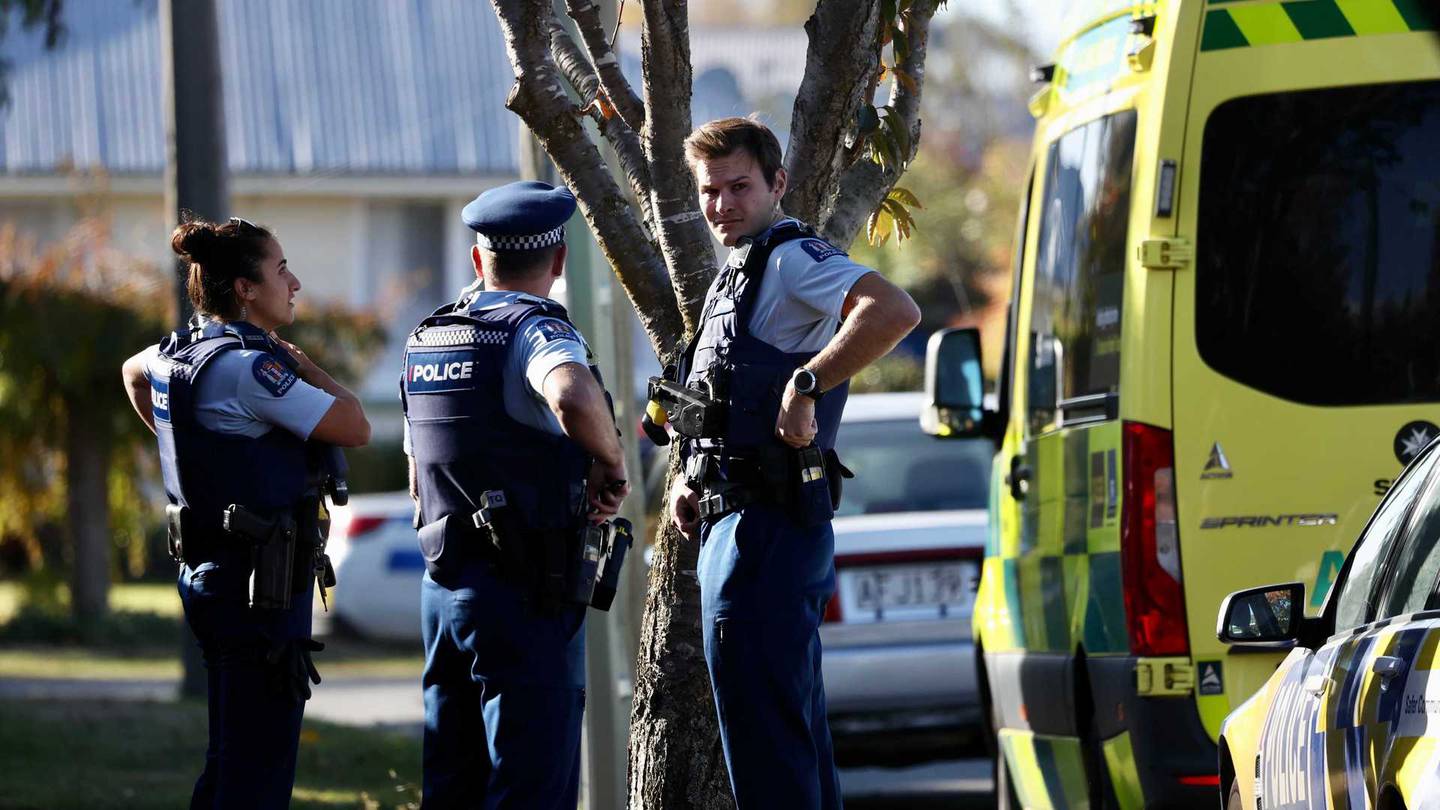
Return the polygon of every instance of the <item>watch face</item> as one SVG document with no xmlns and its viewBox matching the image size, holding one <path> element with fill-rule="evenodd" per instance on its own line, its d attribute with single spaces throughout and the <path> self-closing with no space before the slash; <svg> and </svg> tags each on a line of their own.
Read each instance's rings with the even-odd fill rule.
<svg viewBox="0 0 1440 810">
<path fill-rule="evenodd" d="M 817 379 L 813 372 L 807 369 L 801 368 L 795 374 L 794 379 L 795 387 L 798 392 L 807 394 L 813 392 L 816 387 Z"/>
</svg>

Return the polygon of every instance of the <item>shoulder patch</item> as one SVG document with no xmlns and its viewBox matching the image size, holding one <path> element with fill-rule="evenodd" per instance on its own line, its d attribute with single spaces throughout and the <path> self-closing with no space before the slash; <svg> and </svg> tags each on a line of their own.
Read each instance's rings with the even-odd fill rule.
<svg viewBox="0 0 1440 810">
<path fill-rule="evenodd" d="M 262 354 L 255 357 L 252 366 L 252 372 L 257 382 L 274 396 L 278 398 L 284 396 L 297 380 L 296 374 L 288 368 L 273 356 Z"/>
<path fill-rule="evenodd" d="M 547 318 L 537 322 L 537 329 L 547 342 L 558 340 L 568 340 L 580 343 L 580 338 L 573 328 L 564 322 L 551 318 Z"/>
<path fill-rule="evenodd" d="M 821 239 L 813 238 L 807 238 L 800 241 L 800 247 L 818 263 L 835 256 L 844 256 L 848 255 L 845 251 Z"/>
</svg>

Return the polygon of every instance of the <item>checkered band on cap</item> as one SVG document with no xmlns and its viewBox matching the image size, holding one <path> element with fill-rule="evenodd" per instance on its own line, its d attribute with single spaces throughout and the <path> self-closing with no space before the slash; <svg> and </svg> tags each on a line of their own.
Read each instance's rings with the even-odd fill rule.
<svg viewBox="0 0 1440 810">
<path fill-rule="evenodd" d="M 514 235 L 489 235 L 482 232 L 477 232 L 477 243 L 480 247 L 490 250 L 530 250 L 548 247 L 564 242 L 565 227 L 562 225 L 540 234 Z"/>
</svg>

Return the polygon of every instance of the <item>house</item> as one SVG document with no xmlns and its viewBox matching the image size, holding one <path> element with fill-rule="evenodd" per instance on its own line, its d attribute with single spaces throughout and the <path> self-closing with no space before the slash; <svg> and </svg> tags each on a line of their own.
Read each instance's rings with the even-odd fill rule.
<svg viewBox="0 0 1440 810">
<path fill-rule="evenodd" d="M 305 290 L 301 296 L 378 310 L 389 330 L 389 346 L 360 390 L 374 402 L 393 402 L 405 335 L 417 320 L 474 276 L 468 255 L 473 236 L 460 221 L 461 207 L 483 189 L 516 179 L 519 121 L 503 104 L 513 80 L 495 16 L 488 4 L 457 0 L 218 0 L 232 212 L 275 229 Z M 158 0 L 66 0 L 62 16 L 67 34 L 57 49 L 45 50 L 40 33 L 13 27 L 4 43 L 11 103 L 0 112 L 0 220 L 43 240 L 58 238 L 79 218 L 97 213 L 108 216 L 115 245 L 137 256 L 170 261 L 163 195 L 165 144 Z M 398 432 L 398 420 L 390 419 L 376 433 Z"/>
</svg>

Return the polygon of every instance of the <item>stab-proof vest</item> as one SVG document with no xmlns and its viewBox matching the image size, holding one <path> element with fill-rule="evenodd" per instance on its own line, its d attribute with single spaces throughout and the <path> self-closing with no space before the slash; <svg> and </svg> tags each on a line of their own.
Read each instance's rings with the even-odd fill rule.
<svg viewBox="0 0 1440 810">
<path fill-rule="evenodd" d="M 750 320 L 764 274 L 775 247 L 798 238 L 818 238 L 812 229 L 793 220 L 785 220 L 757 236 L 752 242 L 733 250 L 707 295 L 702 322 L 687 357 L 685 384 L 689 387 L 708 387 L 715 396 L 728 402 L 727 428 L 721 441 L 701 440 L 694 444 L 703 451 L 724 455 L 742 453 L 745 449 L 779 442 L 774 433 L 783 393 L 795 371 L 813 358 L 814 352 L 787 353 L 750 334 Z M 819 428 L 814 442 L 822 451 L 833 448 L 848 390 L 848 382 L 826 392 L 816 404 L 815 416 Z"/>
<path fill-rule="evenodd" d="M 569 323 L 565 309 L 552 301 L 531 298 L 481 310 L 487 296 L 482 293 L 468 306 L 446 305 L 424 320 L 407 341 L 402 399 L 418 481 L 422 522 L 429 523 L 451 514 L 467 518 L 483 505 L 482 493 L 492 490 L 503 490 L 508 505 L 531 531 L 577 528 L 582 518 L 590 456 L 567 436 L 550 434 L 513 419 L 506 410 L 504 400 L 504 372 L 512 342 L 522 324 L 531 317 L 548 316 Z"/>
<path fill-rule="evenodd" d="M 212 360 L 225 351 L 248 349 L 269 353 L 288 365 L 289 360 L 263 330 L 242 321 L 226 324 L 212 323 L 195 333 L 173 333 L 160 347 L 161 360 L 152 367 L 152 402 L 164 483 L 170 502 L 189 508 L 191 524 L 206 537 L 218 538 L 222 511 L 233 503 L 264 513 L 295 509 L 311 483 L 305 442 L 286 429 L 276 427 L 259 437 L 220 433 L 200 425 L 194 413 L 196 384 Z"/>
</svg>

